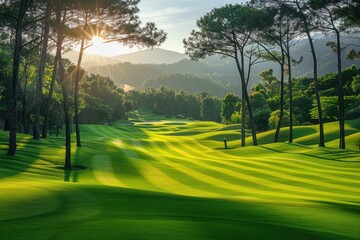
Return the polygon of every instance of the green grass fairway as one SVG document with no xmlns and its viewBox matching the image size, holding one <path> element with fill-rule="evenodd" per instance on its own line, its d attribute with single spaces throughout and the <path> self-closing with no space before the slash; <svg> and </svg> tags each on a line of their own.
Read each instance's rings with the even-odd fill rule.
<svg viewBox="0 0 360 240">
<path fill-rule="evenodd" d="M 62 169 L 64 155 L 63 138 L 50 137 L 46 140 L 35 141 L 29 136 L 19 134 L 17 155 L 13 158 L 6 155 L 7 133 L 0 131 L 0 238 L 5 240 L 14 239 L 77 239 L 93 240 L 126 239 L 169 239 L 173 240 L 230 239 L 360 239 L 360 129 L 360 120 L 349 121 L 346 125 L 347 142 L 348 150 L 336 150 L 338 143 L 337 123 L 325 124 L 327 148 L 317 148 L 318 132 L 317 126 L 295 127 L 295 144 L 287 144 L 286 129 L 282 129 L 281 136 L 282 143 L 272 143 L 274 131 L 259 134 L 260 147 L 239 148 L 240 129 L 211 122 L 202 122 L 185 120 L 149 119 L 136 112 L 131 124 L 121 121 L 112 126 L 81 125 L 83 148 L 73 148 L 73 164 L 75 170 L 67 172 Z M 228 139 L 229 149 L 223 150 L 223 137 Z"/>
</svg>

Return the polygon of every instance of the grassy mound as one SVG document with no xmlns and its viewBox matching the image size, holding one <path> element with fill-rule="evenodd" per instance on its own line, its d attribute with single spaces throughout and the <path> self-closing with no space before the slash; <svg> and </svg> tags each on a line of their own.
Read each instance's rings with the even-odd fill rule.
<svg viewBox="0 0 360 240">
<path fill-rule="evenodd" d="M 121 122 L 114 126 L 81 125 L 83 148 L 73 148 L 73 163 L 76 167 L 71 171 L 62 170 L 64 151 L 63 138 L 50 137 L 46 140 L 36 141 L 25 135 L 19 135 L 18 153 L 14 158 L 6 155 L 7 133 L 0 131 L 0 234 L 8 239 L 182 239 L 360 239 L 360 185 L 359 120 L 347 122 L 346 127 L 348 150 L 338 150 L 337 127 L 336 123 L 325 124 L 325 131 L 328 148 L 316 148 L 318 138 L 316 126 L 296 127 L 294 144 L 287 144 L 286 127 L 281 132 L 282 143 L 272 143 L 273 132 L 259 133 L 259 142 L 265 144 L 257 147 L 240 148 L 240 134 L 238 128 L 228 127 L 216 123 L 165 119 L 149 119 L 139 114 L 131 125 Z M 223 137 L 228 139 L 229 149 L 223 149 Z"/>
</svg>

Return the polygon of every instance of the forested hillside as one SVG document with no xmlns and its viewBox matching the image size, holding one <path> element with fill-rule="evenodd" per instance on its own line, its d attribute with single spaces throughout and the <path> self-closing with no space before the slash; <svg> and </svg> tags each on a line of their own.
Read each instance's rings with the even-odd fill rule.
<svg viewBox="0 0 360 240">
<path fill-rule="evenodd" d="M 141 88 L 158 88 L 162 86 L 171 89 L 178 91 L 183 91 L 191 93 L 195 93 L 206 92 L 210 94 L 221 98 L 225 96 L 228 90 L 219 84 L 215 83 L 212 79 L 206 78 L 201 78 L 195 75 L 187 74 L 174 74 L 170 75 L 164 76 L 158 78 L 154 78 L 146 80 L 141 86 Z"/>
<path fill-rule="evenodd" d="M 174 74 L 192 74 L 199 77 L 211 79 L 229 91 L 235 91 L 240 92 L 239 74 L 234 63 L 228 58 L 222 58 L 215 56 L 199 61 L 192 61 L 185 58 L 180 61 L 173 63 L 174 59 L 171 57 L 174 52 L 168 51 L 168 56 L 169 62 L 162 64 L 136 64 L 133 59 L 140 59 L 143 53 L 147 59 L 146 51 L 136 53 L 136 56 L 132 57 L 135 54 L 128 54 L 121 58 L 109 58 L 115 61 L 121 60 L 127 63 L 106 64 L 102 61 L 98 62 L 93 62 L 91 67 L 84 67 L 91 73 L 99 74 L 104 76 L 108 76 L 114 80 L 116 84 L 124 84 L 136 87 L 147 86 L 142 84 L 147 80 L 169 75 Z M 292 59 L 297 60 L 303 59 L 300 63 L 293 67 L 293 76 L 300 77 L 311 76 L 312 72 L 312 60 L 308 42 L 304 40 L 300 40 L 292 49 Z M 320 64 L 319 71 L 320 76 L 333 72 L 336 67 L 336 57 L 330 47 L 326 46 L 327 42 L 334 40 L 328 37 L 324 37 L 314 41 Z M 273 68 L 275 76 L 279 77 L 280 71 L 277 62 L 265 62 L 254 65 L 252 69 L 250 86 L 256 85 L 260 80 L 258 76 L 260 72 Z M 345 56 L 351 48 L 349 45 L 342 53 L 343 66 L 348 67 L 354 64 L 360 67 L 360 59 L 350 60 Z M 344 39 L 344 46 L 355 43 L 355 39 Z M 174 90 L 182 90 L 189 87 L 184 86 L 180 87 L 176 86 Z M 166 52 L 164 49 L 159 56 L 164 56 Z M 159 87 L 162 85 L 154 85 L 154 82 L 151 87 Z M 206 91 L 205 87 L 202 91 Z M 200 82 L 195 84 L 201 84 Z"/>
</svg>

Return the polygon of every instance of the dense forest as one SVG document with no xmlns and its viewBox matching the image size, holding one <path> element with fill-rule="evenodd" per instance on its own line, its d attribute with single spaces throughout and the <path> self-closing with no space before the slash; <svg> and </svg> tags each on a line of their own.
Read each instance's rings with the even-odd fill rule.
<svg viewBox="0 0 360 240">
<path fill-rule="evenodd" d="M 159 69 L 144 65 L 143 69 L 152 73 L 154 78 L 145 82 L 141 72 L 131 64 L 122 64 L 125 69 L 133 72 L 131 81 L 144 89 L 125 92 L 111 78 L 87 73 L 81 66 L 83 54 L 91 42 L 92 37 L 100 34 L 107 42 L 115 41 L 129 45 L 138 45 L 146 47 L 158 46 L 166 40 L 166 33 L 156 28 L 155 23 L 142 24 L 137 16 L 137 1 L 94 1 L 67 1 L 15 0 L 0 2 L 0 95 L 1 126 L 9 132 L 8 155 L 16 154 L 16 132 L 33 134 L 34 139 L 46 138 L 49 130 L 59 130 L 64 124 L 66 140 L 65 168 L 71 168 L 71 131 L 76 132 L 77 147 L 81 146 L 79 123 L 110 123 L 115 120 L 126 119 L 129 111 L 140 108 L 149 108 L 155 113 L 172 117 L 240 123 L 242 146 L 245 146 L 245 128 L 251 129 L 253 144 L 257 146 L 256 133 L 269 129 L 277 129 L 273 141 L 278 142 L 279 131 L 282 126 L 289 126 L 290 135 L 289 142 L 292 142 L 292 125 L 318 123 L 320 129 L 319 146 L 324 146 L 323 122 L 339 120 L 340 148 L 345 148 L 344 120 L 360 117 L 360 69 L 355 65 L 345 69 L 346 62 L 360 57 L 358 46 L 344 41 L 345 36 L 360 40 L 356 31 L 359 27 L 359 1 L 255 1 L 247 4 L 228 5 L 213 10 L 197 21 L 198 30 L 194 30 L 184 42 L 186 52 L 193 61 L 212 56 L 226 57 L 227 62 L 231 61 L 238 80 L 229 94 L 221 99 L 216 96 L 226 95 L 225 88 L 221 87 L 215 92 L 211 91 L 216 85 L 212 80 L 196 77 L 196 84 L 190 84 L 194 76 L 178 74 L 162 77 Z M 318 58 L 313 33 L 326 32 L 328 41 L 321 49 L 328 49 L 328 58 Z M 299 39 L 305 39 L 312 57 L 307 60 L 292 53 Z M 77 65 L 62 57 L 63 51 L 80 45 Z M 331 73 L 322 76 L 319 66 L 326 65 L 329 58 L 336 59 L 336 66 Z M 253 72 L 258 62 L 272 62 L 271 68 L 258 74 Z M 297 66 L 305 66 L 309 73 L 302 77 L 293 69 Z M 172 89 L 182 80 L 192 87 L 176 91 Z M 201 92 L 200 84 L 209 92 Z M 189 68 L 186 60 L 181 63 Z M 211 85 L 206 89 L 205 84 Z"/>
</svg>

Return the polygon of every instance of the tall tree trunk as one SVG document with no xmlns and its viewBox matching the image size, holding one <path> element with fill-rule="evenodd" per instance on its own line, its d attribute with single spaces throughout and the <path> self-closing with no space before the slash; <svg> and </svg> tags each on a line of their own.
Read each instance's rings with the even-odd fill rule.
<svg viewBox="0 0 360 240">
<path fill-rule="evenodd" d="M 287 42 L 287 58 L 288 72 L 288 76 L 289 94 L 289 139 L 289 143 L 292 143 L 293 141 L 293 105 L 292 86 L 292 71 L 291 60 L 290 49 L 288 39 Z"/>
<path fill-rule="evenodd" d="M 21 121 L 23 128 L 23 133 L 28 134 L 29 134 L 28 123 L 27 125 L 28 119 L 28 111 L 27 96 L 27 92 L 28 78 L 29 77 L 25 76 L 25 80 L 24 89 L 21 94 L 22 111 L 21 112 Z M 21 90 L 21 86 L 19 89 Z M 25 69 L 24 71 L 26 71 Z"/>
<path fill-rule="evenodd" d="M 246 139 L 245 130 L 246 104 L 246 94 L 245 89 L 246 91 L 246 85 L 244 76 L 243 69 L 240 64 L 237 54 L 236 52 L 235 59 L 238 71 L 240 76 L 241 84 L 241 91 L 242 95 L 241 100 L 241 147 L 245 147 L 246 146 L 245 137 Z M 243 63 L 243 58 L 242 61 Z"/>
<path fill-rule="evenodd" d="M 36 88 L 35 101 L 34 121 L 33 130 L 33 138 L 35 139 L 39 139 L 40 137 L 40 117 L 41 107 L 42 91 L 43 81 L 45 69 L 46 61 L 46 57 L 48 45 L 49 34 L 49 30 L 50 28 L 48 19 L 43 20 L 45 21 L 43 33 L 43 39 L 41 56 L 39 70 L 38 79 Z M 50 5 L 51 4 L 47 3 L 46 12 L 46 16 L 50 15 L 51 9 Z"/>
<path fill-rule="evenodd" d="M 57 45 L 57 51 L 60 76 L 60 82 L 62 90 L 63 96 L 63 104 L 65 119 L 66 130 L 65 133 L 65 139 L 66 137 L 65 144 L 66 150 L 64 167 L 67 171 L 71 169 L 71 135 L 69 105 L 68 101 L 69 95 L 69 91 L 68 84 L 65 78 L 65 70 L 62 61 L 62 54 L 61 56 L 62 44 L 64 39 L 63 32 L 62 9 L 62 0 L 57 0 L 55 6 L 56 22 L 58 34 Z"/>
<path fill-rule="evenodd" d="M 65 118 L 64 116 L 65 122 L 65 144 L 66 150 L 64 167 L 67 171 L 71 169 L 71 122 L 70 118 L 71 118 L 69 110 L 69 100 L 68 102 L 69 96 L 69 90 L 68 86 L 65 81 L 65 71 L 62 65 L 62 63 L 59 63 L 60 73 L 61 84 L 63 95 L 63 104 L 64 112 Z M 63 61 L 60 58 L 59 62 Z"/>
<path fill-rule="evenodd" d="M 283 39 L 281 29 L 280 32 L 280 44 L 281 54 L 280 69 L 281 73 L 280 78 L 280 110 L 279 121 L 277 125 L 275 135 L 274 142 L 278 142 L 279 140 L 280 131 L 283 119 L 284 113 L 284 94 L 285 96 L 284 89 L 284 74 L 285 56 L 285 51 L 283 45 Z"/>
<path fill-rule="evenodd" d="M 324 133 L 323 120 L 323 116 L 321 103 L 320 96 L 318 80 L 318 73 L 317 58 L 314 45 L 313 40 L 310 34 L 310 31 L 308 23 L 306 17 L 301 8 L 298 1 L 296 1 L 296 4 L 301 14 L 301 19 L 304 25 L 304 29 L 308 39 L 310 45 L 313 61 L 314 86 L 315 93 L 318 111 L 319 123 L 319 147 L 325 147 Z"/>
<path fill-rule="evenodd" d="M 78 61 L 76 69 L 75 81 L 75 85 L 74 89 L 75 89 L 74 97 L 75 113 L 75 121 L 76 133 L 77 147 L 81 147 L 80 129 L 79 124 L 79 115 L 78 104 L 79 86 L 81 69 L 81 65 L 84 49 L 84 45 L 85 41 L 84 37 L 81 41 L 80 51 L 79 54 Z"/>
<path fill-rule="evenodd" d="M 336 34 L 337 44 L 337 58 L 338 76 L 337 74 L 339 92 L 338 93 L 338 103 L 339 119 L 340 139 L 339 147 L 340 149 L 344 149 L 346 148 L 345 143 L 345 129 L 344 104 L 343 80 L 342 71 L 341 47 L 340 36 L 340 32 L 337 30 L 335 30 Z"/>
<path fill-rule="evenodd" d="M 280 82 L 281 86 L 280 87 L 280 110 L 279 121 L 277 125 L 275 135 L 274 142 L 279 142 L 279 140 L 280 130 L 284 114 L 284 62 L 282 62 L 280 66 L 281 73 Z M 282 54 L 284 55 L 283 52 Z"/>
<path fill-rule="evenodd" d="M 242 91 L 241 106 L 241 116 L 241 146 L 244 147 L 246 146 L 246 142 L 245 141 L 246 137 L 245 132 L 246 108 L 246 96 L 245 91 L 246 87 L 244 82 L 242 80 L 242 85 L 241 83 L 242 88 L 241 93 Z"/>
<path fill-rule="evenodd" d="M 15 32 L 15 43 L 14 48 L 13 61 L 12 78 L 9 84 L 9 92 L 8 96 L 9 96 L 8 102 L 9 124 L 9 138 L 8 155 L 14 156 L 16 152 L 16 146 L 17 124 L 17 98 L 19 79 L 19 75 L 20 61 L 22 46 L 23 19 L 27 10 L 26 4 L 22 1 L 20 5 L 19 13 L 18 14 Z"/>
<path fill-rule="evenodd" d="M 319 147 L 325 147 L 324 133 L 323 122 L 322 106 L 321 105 L 320 95 L 318 83 L 318 78 L 317 73 L 318 75 L 317 64 L 317 58 L 316 54 L 315 49 L 312 38 L 311 38 L 309 30 L 307 29 L 306 33 L 310 44 L 314 67 L 313 72 L 314 70 L 314 80 L 316 100 L 317 104 L 319 121 Z"/>
<path fill-rule="evenodd" d="M 253 146 L 257 146 L 257 142 L 256 129 L 255 125 L 254 120 L 253 114 L 249 97 L 248 92 L 246 87 L 245 89 L 245 95 L 248 108 L 250 121 L 251 129 L 252 132 Z"/>
</svg>

